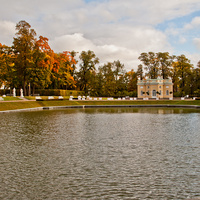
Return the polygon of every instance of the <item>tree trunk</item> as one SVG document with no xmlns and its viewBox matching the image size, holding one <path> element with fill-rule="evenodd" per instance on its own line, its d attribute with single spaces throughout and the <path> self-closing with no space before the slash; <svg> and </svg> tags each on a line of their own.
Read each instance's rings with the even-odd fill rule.
<svg viewBox="0 0 200 200">
<path fill-rule="evenodd" d="M 33 84 L 32 93 L 33 97 L 35 93 L 35 85 Z"/>
<path fill-rule="evenodd" d="M 25 97 L 26 95 L 26 85 L 24 81 L 23 88 L 23 93 Z"/>
</svg>

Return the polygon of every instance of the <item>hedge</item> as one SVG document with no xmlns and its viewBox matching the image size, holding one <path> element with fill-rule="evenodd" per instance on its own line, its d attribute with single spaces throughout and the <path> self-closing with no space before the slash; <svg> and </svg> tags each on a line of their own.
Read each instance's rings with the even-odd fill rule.
<svg viewBox="0 0 200 200">
<path fill-rule="evenodd" d="M 0 96 L 5 95 L 11 95 L 12 97 L 13 93 L 13 90 L 11 89 L 0 89 Z M 16 89 L 16 95 L 19 96 L 20 96 L 20 89 Z"/>
<path fill-rule="evenodd" d="M 35 95 L 38 94 L 41 96 L 76 96 L 83 95 L 83 92 L 82 91 L 70 90 L 53 89 L 52 89 L 36 89 L 35 91 Z"/>
</svg>

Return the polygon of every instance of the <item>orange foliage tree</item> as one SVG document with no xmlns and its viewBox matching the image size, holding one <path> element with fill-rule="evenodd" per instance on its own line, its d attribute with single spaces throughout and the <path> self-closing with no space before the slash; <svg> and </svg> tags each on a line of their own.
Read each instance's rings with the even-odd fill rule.
<svg viewBox="0 0 200 200">
<path fill-rule="evenodd" d="M 76 88 L 75 81 L 73 76 L 74 74 L 76 61 L 72 55 L 71 52 L 67 51 L 65 51 L 63 52 L 58 54 L 54 54 L 54 62 L 52 70 L 52 88 L 68 89 L 72 89 Z"/>
<path fill-rule="evenodd" d="M 11 47 L 9 47 L 0 43 L 0 85 L 4 84 L 5 86 L 10 87 L 15 87 L 15 82 L 17 80 L 13 78 L 15 78 L 14 73 L 14 66 L 13 59 L 14 55 L 12 51 Z"/>
<path fill-rule="evenodd" d="M 32 86 L 33 91 L 33 95 L 35 91 L 35 87 L 39 88 L 43 88 L 48 87 L 48 86 L 51 82 L 50 77 L 51 79 L 51 70 L 53 67 L 53 62 L 54 62 L 52 57 L 53 51 L 50 47 L 48 43 L 48 38 L 41 36 L 40 36 L 38 40 L 35 43 L 34 49 L 33 52 L 33 63 L 32 68 L 31 68 L 29 73 L 31 74 L 30 77 L 30 82 Z"/>
</svg>

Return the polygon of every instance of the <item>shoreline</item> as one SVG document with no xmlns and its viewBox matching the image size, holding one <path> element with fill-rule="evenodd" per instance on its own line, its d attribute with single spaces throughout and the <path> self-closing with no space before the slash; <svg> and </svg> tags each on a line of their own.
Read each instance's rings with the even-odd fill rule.
<svg viewBox="0 0 200 200">
<path fill-rule="evenodd" d="M 165 104 L 132 104 L 134 105 L 129 104 L 125 105 L 125 104 L 123 105 L 76 105 L 58 106 L 45 106 L 41 107 L 25 108 L 20 109 L 6 110 L 0 111 L 0 113 L 6 113 L 17 112 L 30 111 L 34 111 L 51 110 L 68 109 L 75 108 L 75 109 L 96 108 L 143 108 L 141 107 L 146 108 L 187 108 L 200 109 L 200 105 L 185 105 Z"/>
</svg>

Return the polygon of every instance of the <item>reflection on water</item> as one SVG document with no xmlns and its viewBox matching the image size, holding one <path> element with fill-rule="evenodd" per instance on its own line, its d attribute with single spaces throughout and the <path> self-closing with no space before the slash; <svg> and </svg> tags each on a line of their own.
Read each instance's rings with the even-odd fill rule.
<svg viewBox="0 0 200 200">
<path fill-rule="evenodd" d="M 0 187 L 0 199 L 104 199 L 183 199 L 200 197 L 199 181 L 200 177 L 200 138 L 199 134 L 200 126 L 200 115 L 197 110 L 186 109 L 140 108 L 99 108 L 97 109 L 75 109 L 52 111 L 29 112 L 0 114 L 0 173 L 1 182 Z"/>
</svg>

